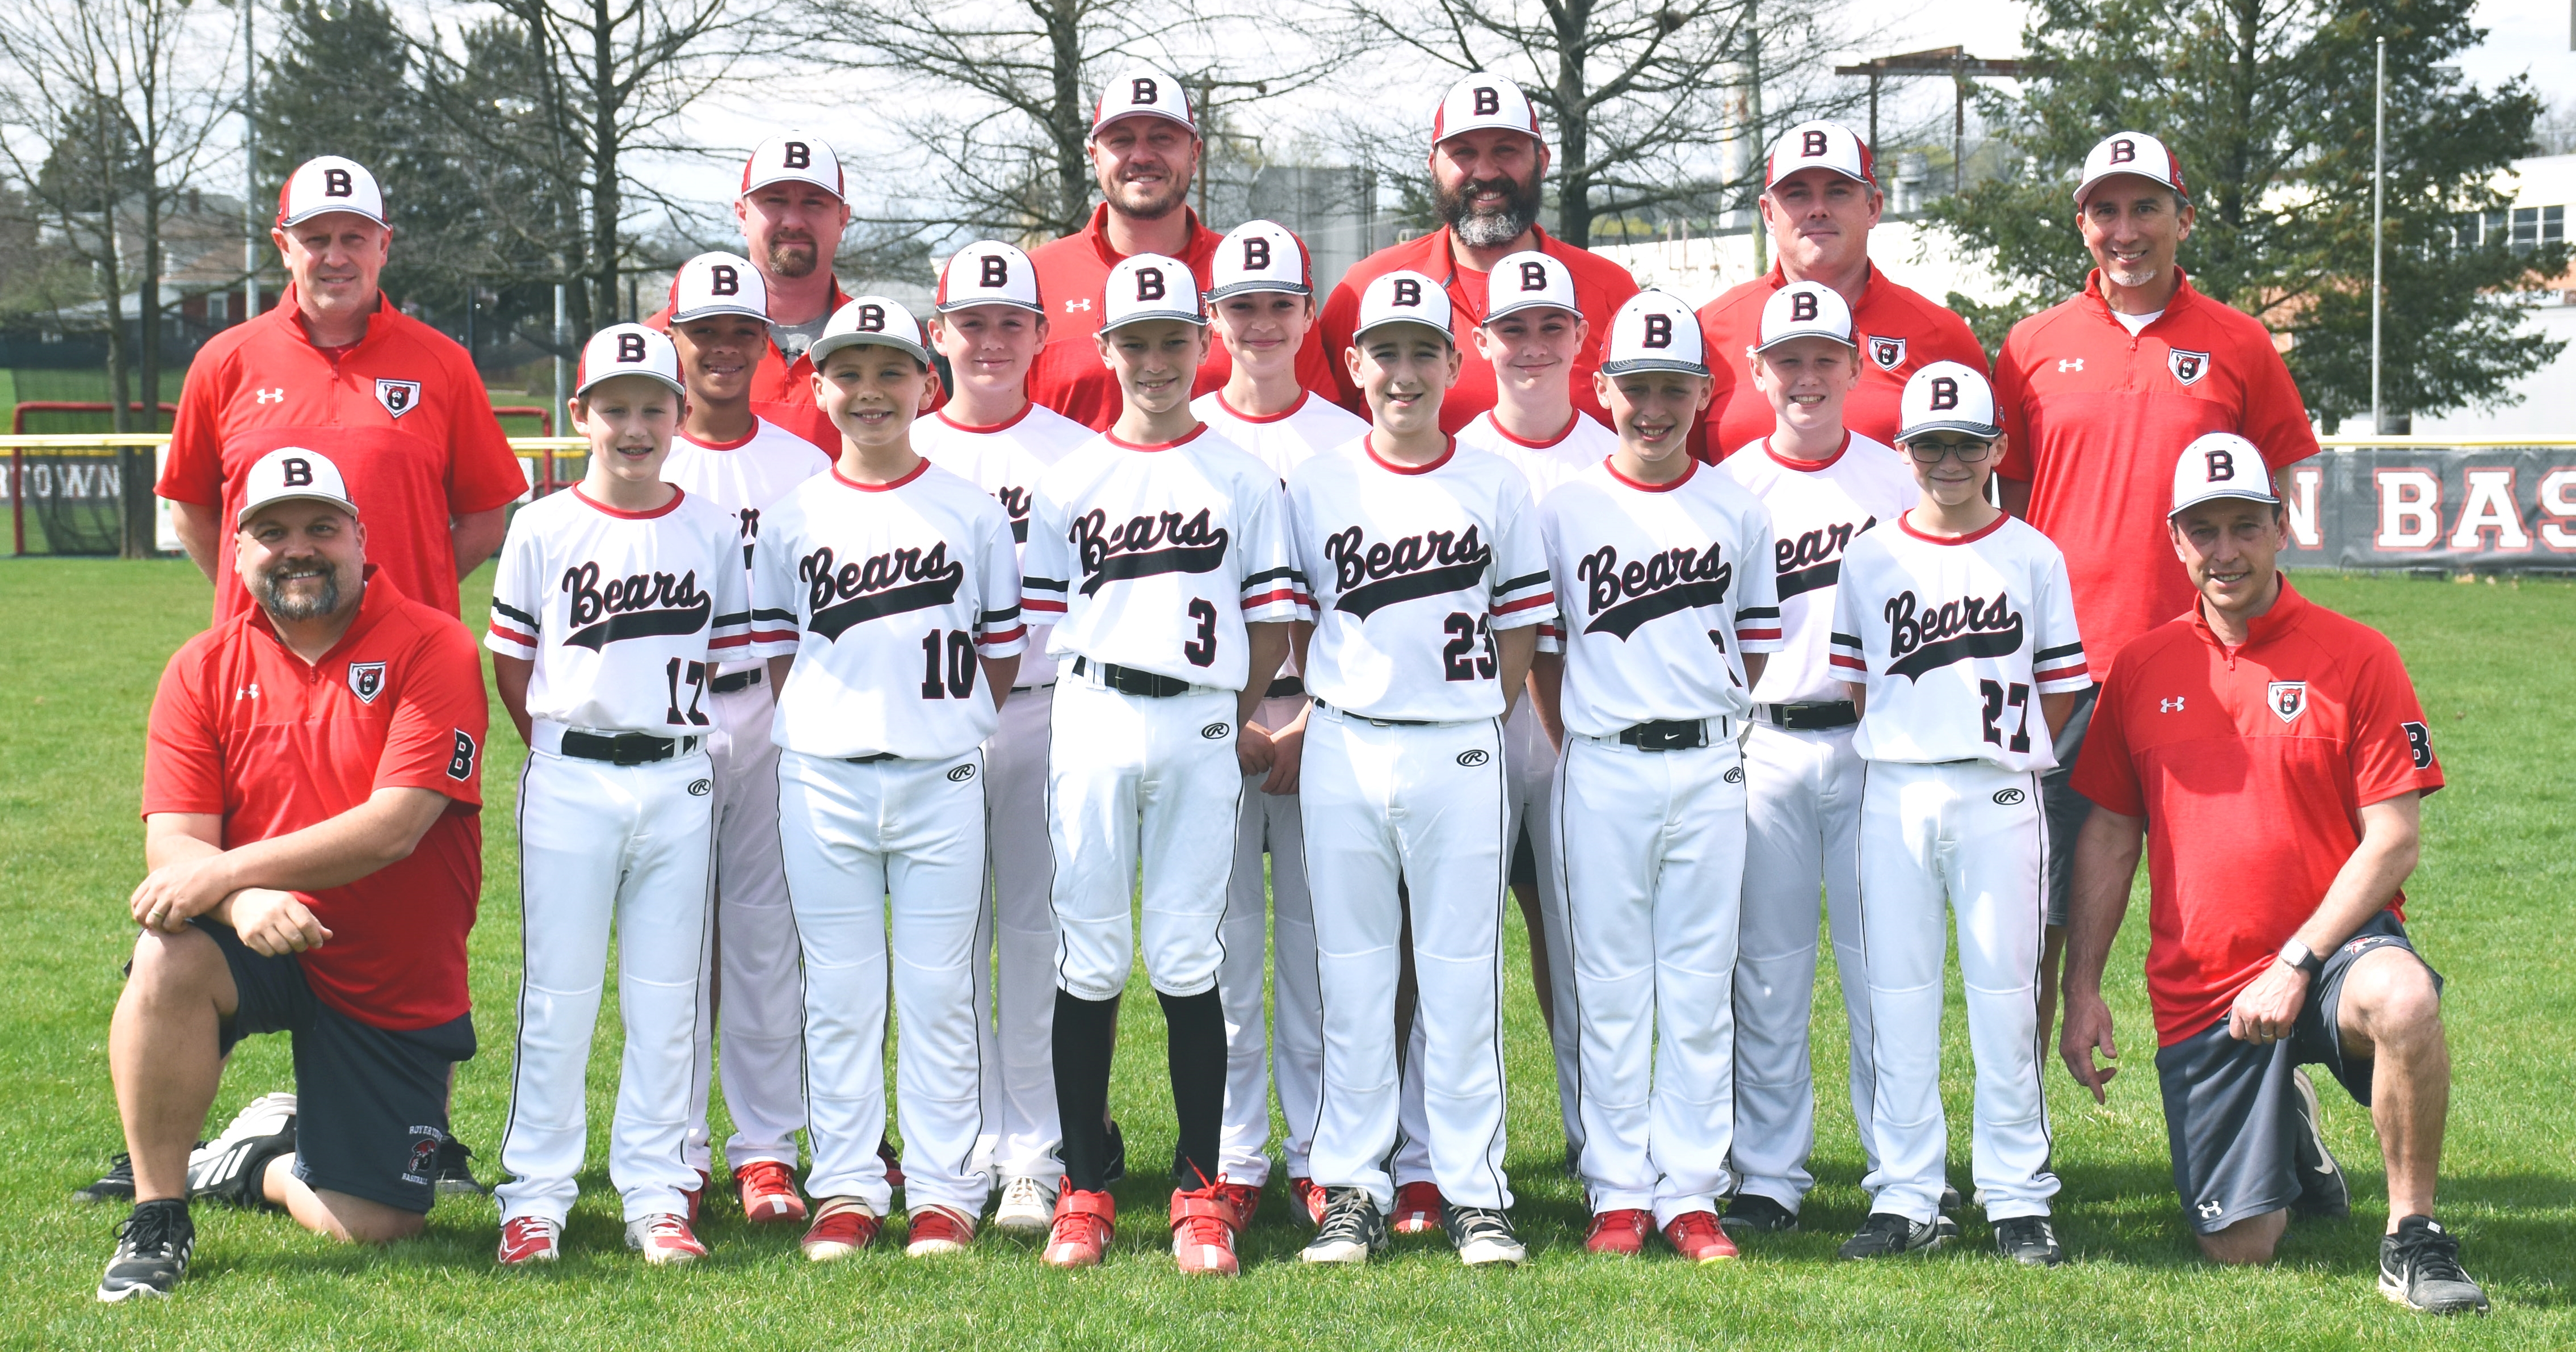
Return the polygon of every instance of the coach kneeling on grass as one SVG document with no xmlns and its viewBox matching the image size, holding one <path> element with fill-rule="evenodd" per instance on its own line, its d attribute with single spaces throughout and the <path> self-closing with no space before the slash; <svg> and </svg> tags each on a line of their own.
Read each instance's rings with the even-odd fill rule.
<svg viewBox="0 0 2576 1352">
<path fill-rule="evenodd" d="M 2318 1101 L 2301 1065 L 2324 1064 L 2372 1114 L 2384 1155 L 2391 1217 L 2380 1251 L 2380 1289 L 2391 1300 L 2432 1313 L 2484 1312 L 2488 1300 L 2459 1264 L 2457 1239 L 2431 1218 L 2451 1078 L 2436 975 L 2414 951 L 2401 921 L 2402 885 L 2419 857 L 2419 800 L 2443 785 L 2422 713 L 2396 647 L 2375 630 L 2306 601 L 2275 566 L 2287 521 L 2257 445 L 2228 432 L 2194 439 L 2174 469 L 2170 538 L 2198 595 L 2192 612 L 2149 631 L 2115 657 L 2073 776 L 2073 788 L 2096 806 L 2076 841 L 2062 1057 L 2099 1101 L 2116 1068 L 2096 1066 L 2093 1052 L 2118 1055 L 2100 982 L 2146 836 L 2151 886 L 2148 982 L 2175 1182 L 2204 1254 L 2225 1264 L 2271 1259 L 2291 1214 L 2342 1216 L 2349 1191 L 2318 1130 Z"/>
<path fill-rule="evenodd" d="M 151 712 L 143 800 L 150 874 L 131 896 L 142 932 L 111 1029 L 111 1063 L 138 1199 L 96 1294 L 102 1302 L 166 1294 L 186 1270 L 193 1247 L 189 1195 L 284 1207 L 305 1227 L 347 1241 L 379 1243 L 418 1235 L 430 1210 L 451 1066 L 475 1054 L 464 964 L 481 878 L 479 762 L 488 711 L 474 642 L 456 618 L 404 596 L 364 561 L 366 537 L 338 468 L 313 451 L 281 447 L 249 469 L 233 557 L 257 604 L 185 644 L 166 669 Z M 290 1031 L 300 1097 L 264 1096 L 193 1161 L 189 1146 L 217 1092 L 224 1055 L 245 1035 Z"/>
</svg>

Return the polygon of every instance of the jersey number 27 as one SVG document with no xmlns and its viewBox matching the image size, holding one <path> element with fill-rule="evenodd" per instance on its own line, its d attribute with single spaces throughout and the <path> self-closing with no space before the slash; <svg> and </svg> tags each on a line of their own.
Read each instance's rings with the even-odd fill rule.
<svg viewBox="0 0 2576 1352">
<path fill-rule="evenodd" d="M 2008 688 L 1994 680 L 1980 680 L 1980 691 L 1984 702 L 1982 740 L 1999 745 L 2005 744 L 1999 723 L 2007 707 L 2017 712 L 2017 720 L 2009 741 L 2009 751 L 2023 754 L 2030 750 L 2031 742 L 2027 726 L 2030 688 L 2025 684 L 2013 683 Z"/>
</svg>

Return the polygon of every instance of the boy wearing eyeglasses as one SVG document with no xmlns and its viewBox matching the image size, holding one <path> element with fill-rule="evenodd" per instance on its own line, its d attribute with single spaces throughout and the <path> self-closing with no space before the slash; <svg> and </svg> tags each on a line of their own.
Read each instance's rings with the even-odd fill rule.
<svg viewBox="0 0 2576 1352">
<path fill-rule="evenodd" d="M 1921 494 L 1896 521 L 1856 538 L 1843 556 L 1828 652 L 1861 717 L 1853 743 L 1864 764 L 1859 855 L 1859 910 L 1876 1081 L 1871 1127 L 1881 1182 L 1865 1224 L 1839 1253 L 1862 1260 L 1936 1248 L 1956 1232 L 1937 1213 L 1946 1174 L 1946 1126 L 1939 1094 L 1945 907 L 1955 914 L 1975 1070 L 1973 1176 L 2002 1255 L 2028 1265 L 2053 1266 L 2065 1260 L 2048 1218 L 2055 1191 L 2039 1053 L 2037 1001 L 2049 842 L 2041 805 L 2039 775 L 2054 765 L 2052 737 L 2090 681 L 2062 554 L 2043 534 L 1988 502 L 1985 491 L 2004 441 L 1988 380 L 1967 366 L 1940 361 L 1917 372 L 1903 391 L 1899 440 Z"/>
</svg>

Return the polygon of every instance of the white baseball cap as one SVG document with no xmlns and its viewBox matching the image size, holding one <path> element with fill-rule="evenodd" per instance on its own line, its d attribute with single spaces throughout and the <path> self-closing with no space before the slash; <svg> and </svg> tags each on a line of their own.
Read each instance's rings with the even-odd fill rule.
<svg viewBox="0 0 2576 1352">
<path fill-rule="evenodd" d="M 1705 360 L 1704 338 L 1695 314 L 1686 302 L 1671 292 L 1649 287 L 1630 297 L 1614 316 L 1600 371 L 1615 376 L 1635 371 L 1673 371 L 1705 377 L 1711 374 Z"/>
<path fill-rule="evenodd" d="M 1468 131 L 1493 128 L 1522 132 L 1536 138 L 1543 137 L 1539 115 L 1534 105 L 1514 82 L 1502 76 L 1479 72 L 1453 85 L 1435 114 L 1432 143 L 1435 147 L 1443 140 Z"/>
<path fill-rule="evenodd" d="M 1123 69 L 1103 85 L 1090 123 L 1092 136 L 1115 119 L 1132 115 L 1147 115 L 1170 119 L 1197 133 L 1186 85 L 1151 65 L 1140 64 Z"/>
<path fill-rule="evenodd" d="M 822 333 L 806 352 L 818 372 L 830 354 L 846 347 L 871 344 L 892 347 L 905 352 L 927 367 L 932 358 L 923 324 L 906 306 L 890 298 L 870 295 L 849 301 L 830 317 Z"/>
<path fill-rule="evenodd" d="M 1177 259 L 1159 254 L 1139 254 L 1126 257 L 1114 266 L 1105 281 L 1102 332 L 1135 322 L 1157 319 L 1176 319 L 1199 325 L 1207 324 L 1195 276 L 1186 264 Z"/>
<path fill-rule="evenodd" d="M 2183 451 L 2174 469 L 2171 517 L 2200 502 L 2222 498 L 2235 498 L 2276 505 L 2282 502 L 2271 482 L 2270 471 L 2257 445 L 2234 433 L 2211 432 L 2194 439 Z"/>
<path fill-rule="evenodd" d="M 818 186 L 838 197 L 846 198 L 842 168 L 833 149 L 819 138 L 793 132 L 763 140 L 753 151 L 744 168 L 740 192 L 746 196 L 760 187 L 783 181 L 796 181 Z"/>
<path fill-rule="evenodd" d="M 969 244 L 950 257 L 942 268 L 933 308 L 942 314 L 979 305 L 1002 304 L 1045 314 L 1034 264 L 1023 250 L 1006 242 L 983 240 Z"/>
<path fill-rule="evenodd" d="M 1212 266 L 1212 283 L 1206 297 L 1211 302 L 1231 295 L 1264 292 L 1312 295 L 1311 260 L 1301 238 L 1285 227 L 1267 220 L 1247 221 L 1228 232 L 1218 246 Z"/>
<path fill-rule="evenodd" d="M 1807 168 L 1822 168 L 1862 183 L 1875 185 L 1873 156 L 1869 148 L 1851 131 L 1836 122 L 1818 120 L 1802 123 L 1787 129 L 1773 143 L 1766 163 L 1765 190 L 1791 174 Z"/>
<path fill-rule="evenodd" d="M 1484 322 L 1487 326 L 1511 313 L 1531 308 L 1552 307 L 1583 317 L 1570 271 L 1562 261 L 1537 249 L 1511 253 L 1498 261 L 1488 275 L 1488 307 Z"/>
<path fill-rule="evenodd" d="M 574 394 L 579 397 L 599 383 L 618 376 L 635 375 L 653 379 L 685 394 L 676 349 L 667 335 L 639 324 L 623 323 L 599 330 L 583 345 Z"/>
<path fill-rule="evenodd" d="M 1972 368 L 1956 362 L 1938 361 L 1921 368 L 1908 381 L 1901 395 L 1899 445 L 1934 431 L 1957 431 L 1990 440 L 2001 434 L 1991 387 L 1986 377 Z"/>
<path fill-rule="evenodd" d="M 1787 284 L 1774 291 L 1762 309 L 1757 352 L 1798 338 L 1821 337 L 1854 347 L 1853 320 L 1847 303 L 1838 292 L 1818 282 L 1804 281 Z"/>
<path fill-rule="evenodd" d="M 1413 323 L 1431 327 L 1454 340 L 1451 303 L 1443 286 L 1422 273 L 1398 269 L 1371 280 L 1361 295 L 1357 324 L 1351 337 L 1354 344 L 1372 329 L 1395 323 Z"/>
<path fill-rule="evenodd" d="M 321 156 L 305 162 L 291 174 L 281 190 L 276 225 L 286 229 L 317 216 L 335 212 L 352 212 L 380 225 L 389 225 L 379 184 L 371 172 L 355 161 L 339 156 Z"/>
<path fill-rule="evenodd" d="M 236 529 L 243 527 L 259 509 L 281 501 L 312 500 L 336 506 L 354 518 L 359 513 L 335 464 L 323 454 L 299 447 L 281 447 L 265 453 L 251 467 L 245 479 L 244 501 L 236 517 Z"/>
<path fill-rule="evenodd" d="M 2123 174 L 2133 174 L 2163 184 L 2188 201 L 2189 193 L 2181 169 L 2167 147 L 2157 138 L 2147 133 L 2122 131 L 2105 138 L 2088 153 L 2073 199 L 2080 209 L 2091 187 L 2102 179 Z"/>
<path fill-rule="evenodd" d="M 671 290 L 672 324 L 719 315 L 743 315 L 767 321 L 765 279 L 748 259 L 728 252 L 703 253 L 685 263 L 675 275 Z"/>
</svg>

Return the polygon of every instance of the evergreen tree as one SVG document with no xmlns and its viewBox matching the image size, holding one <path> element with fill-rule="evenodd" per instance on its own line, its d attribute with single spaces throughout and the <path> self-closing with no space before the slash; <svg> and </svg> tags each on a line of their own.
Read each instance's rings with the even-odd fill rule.
<svg viewBox="0 0 2576 1352">
<path fill-rule="evenodd" d="M 2493 184 L 2514 158 L 2532 154 L 2540 101 L 2524 78 L 2481 90 L 2441 63 L 2485 37 L 2471 22 L 2472 0 L 2041 0 L 2025 39 L 2033 74 L 2017 96 L 1993 95 L 1985 110 L 2024 158 L 2020 172 L 1934 204 L 1930 212 L 2016 288 L 2010 304 L 1988 308 L 1951 296 L 1992 347 L 2014 318 L 2080 290 L 2091 266 L 2068 194 L 2086 151 L 2115 129 L 2160 136 L 2180 158 L 2198 215 L 2180 260 L 2197 288 L 2253 314 L 2288 343 L 2285 357 L 2311 410 L 2329 426 L 2370 408 L 2374 39 L 2388 39 L 2384 404 L 2392 413 L 2443 411 L 2507 399 L 2512 382 L 2547 365 L 2562 347 L 2527 329 L 2519 296 L 2565 266 L 2564 249 L 2519 252 L 2475 228 L 2476 214 L 2507 203 Z"/>
</svg>

